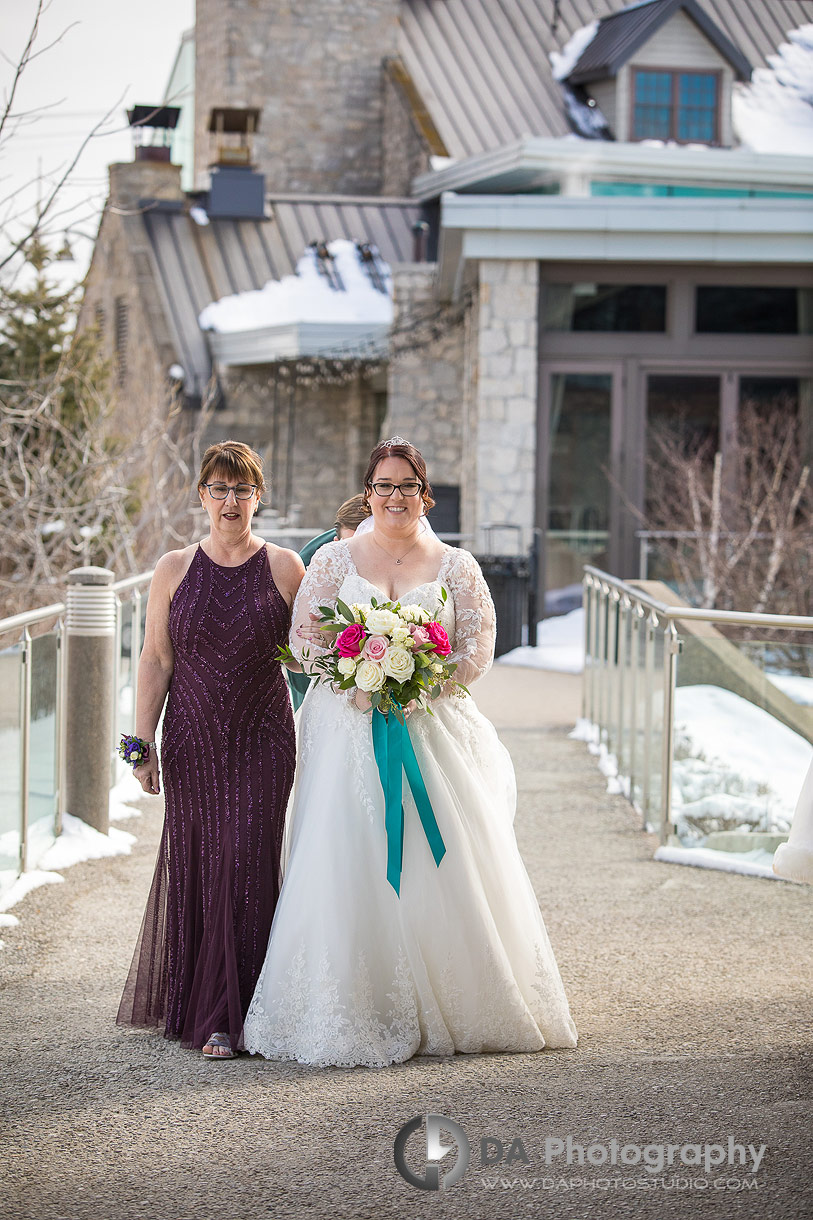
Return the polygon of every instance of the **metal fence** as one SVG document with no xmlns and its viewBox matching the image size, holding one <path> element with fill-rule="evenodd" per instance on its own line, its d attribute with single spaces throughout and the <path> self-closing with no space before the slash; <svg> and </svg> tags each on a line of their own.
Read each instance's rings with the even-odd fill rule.
<svg viewBox="0 0 813 1220">
<path fill-rule="evenodd" d="M 813 707 L 794 701 L 788 691 L 813 699 L 813 618 L 703 609 L 660 603 L 635 586 L 588 565 L 584 568 L 585 648 L 583 716 L 592 731 L 594 745 L 611 757 L 608 773 L 617 772 L 618 786 L 642 815 L 645 826 L 658 831 L 662 842 L 692 846 L 733 844 L 738 834 L 746 846 L 784 837 L 792 812 L 792 794 L 801 790 L 813 743 Z M 787 672 L 787 646 L 780 651 L 775 644 L 778 630 L 796 639 L 794 674 Z M 713 624 L 728 625 L 725 637 Z"/>
<path fill-rule="evenodd" d="M 0 704 L 0 890 L 7 888 L 21 872 L 36 868 L 39 860 L 60 832 L 66 792 L 66 680 L 67 603 L 58 603 L 0 620 L 0 682 L 4 696 Z M 136 661 L 143 637 L 144 597 L 152 571 L 112 584 L 115 601 L 115 637 L 113 707 L 113 737 L 110 744 L 111 785 L 115 778 L 113 749 L 121 732 L 132 731 Z"/>
</svg>

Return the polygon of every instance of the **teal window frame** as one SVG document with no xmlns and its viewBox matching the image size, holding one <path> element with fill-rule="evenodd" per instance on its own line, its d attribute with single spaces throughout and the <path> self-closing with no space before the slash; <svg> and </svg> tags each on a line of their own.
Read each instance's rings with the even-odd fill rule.
<svg viewBox="0 0 813 1220">
<path fill-rule="evenodd" d="M 718 146 L 720 142 L 721 75 L 719 71 L 692 69 L 675 69 L 649 68 L 643 67 L 634 67 L 632 75 L 630 128 L 632 141 L 638 142 L 648 139 L 661 139 L 683 144 L 696 143 Z M 700 106 L 690 105 L 683 101 L 689 85 L 705 79 L 713 81 L 714 94 L 712 106 Z M 644 107 L 661 111 L 668 121 L 657 134 L 641 133 L 639 125 L 639 110 Z M 712 120 L 712 133 L 710 139 L 702 135 L 681 134 L 685 129 L 685 122 L 691 115 L 710 115 Z M 651 77 L 654 92 L 652 101 L 643 102 L 639 100 L 639 85 L 644 77 Z"/>
</svg>

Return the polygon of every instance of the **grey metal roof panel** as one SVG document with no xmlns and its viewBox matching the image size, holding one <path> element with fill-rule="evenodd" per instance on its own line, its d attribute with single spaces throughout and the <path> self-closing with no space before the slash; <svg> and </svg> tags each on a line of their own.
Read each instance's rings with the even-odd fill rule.
<svg viewBox="0 0 813 1220">
<path fill-rule="evenodd" d="M 696 0 L 642 0 L 600 20 L 596 34 L 568 76 L 568 81 L 573 84 L 585 83 L 614 75 L 636 50 L 652 37 L 658 29 L 681 9 L 693 20 L 734 68 L 740 79 L 750 79 L 751 65 L 743 54 Z"/>
<path fill-rule="evenodd" d="M 146 209 L 143 216 L 168 329 L 179 360 L 188 374 L 188 390 L 201 394 L 211 376 L 211 358 L 207 341 L 198 324 L 198 316 L 208 303 L 228 295 L 262 287 L 267 281 L 291 274 L 310 241 L 344 239 L 373 242 L 390 265 L 412 260 L 412 225 L 425 217 L 425 208 L 418 200 L 306 196 L 290 196 L 271 200 L 271 216 L 263 221 L 251 220 L 211 219 L 207 225 L 198 225 L 186 211 L 159 203 Z"/>
<path fill-rule="evenodd" d="M 461 158 L 488 151 L 526 136 L 559 137 L 570 133 L 560 85 L 554 80 L 549 57 L 551 51 L 561 51 L 573 33 L 593 20 L 630 10 L 625 38 L 658 15 L 650 0 L 633 8 L 622 0 L 561 0 L 555 7 L 551 0 L 403 0 L 400 14 L 399 55 L 451 156 Z M 710 21 L 729 46 L 728 53 L 744 75 L 748 65 L 764 66 L 791 29 L 813 21 L 813 0 L 693 0 L 699 20 L 708 31 Z"/>
</svg>

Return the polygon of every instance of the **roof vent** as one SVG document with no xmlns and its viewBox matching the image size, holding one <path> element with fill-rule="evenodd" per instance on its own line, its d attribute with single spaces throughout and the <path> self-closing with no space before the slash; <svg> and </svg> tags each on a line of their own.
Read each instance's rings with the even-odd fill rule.
<svg viewBox="0 0 813 1220">
<path fill-rule="evenodd" d="M 170 163 L 171 159 L 171 134 L 177 125 L 180 113 L 180 107 L 136 105 L 127 112 L 129 124 L 133 132 L 135 151 L 134 160 Z M 148 141 L 146 137 L 147 132 L 151 133 Z"/>
<path fill-rule="evenodd" d="M 214 161 L 210 164 L 211 178 L 207 211 L 210 218 L 248 219 L 265 219 L 265 180 L 263 175 L 255 171 L 252 161 L 252 148 L 253 136 L 259 125 L 260 110 L 255 108 L 225 108 L 217 107 L 212 109 L 208 129 L 214 138 Z"/>
</svg>

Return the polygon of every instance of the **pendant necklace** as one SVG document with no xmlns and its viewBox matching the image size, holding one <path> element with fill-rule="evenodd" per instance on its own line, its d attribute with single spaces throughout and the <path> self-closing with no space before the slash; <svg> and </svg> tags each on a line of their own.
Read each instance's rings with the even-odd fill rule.
<svg viewBox="0 0 813 1220">
<path fill-rule="evenodd" d="M 415 540 L 401 558 L 396 558 L 385 548 L 378 543 L 373 532 L 372 539 L 375 544 L 394 561 L 396 565 L 401 565 L 403 561 L 415 546 L 419 540 L 420 534 Z"/>
</svg>

